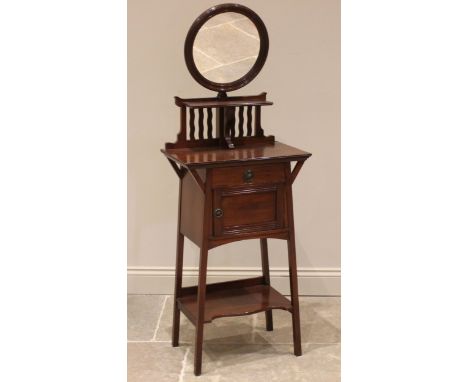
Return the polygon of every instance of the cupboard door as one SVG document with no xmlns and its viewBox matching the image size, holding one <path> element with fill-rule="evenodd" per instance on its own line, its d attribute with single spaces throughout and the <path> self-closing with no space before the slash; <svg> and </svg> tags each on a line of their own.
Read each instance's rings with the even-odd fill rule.
<svg viewBox="0 0 468 382">
<path fill-rule="evenodd" d="M 214 190 L 214 208 L 213 212 L 214 230 L 214 235 L 219 236 L 230 235 L 238 233 L 278 229 L 284 227 L 284 187 L 281 183 L 270 186 L 238 189 L 232 188 Z"/>
</svg>

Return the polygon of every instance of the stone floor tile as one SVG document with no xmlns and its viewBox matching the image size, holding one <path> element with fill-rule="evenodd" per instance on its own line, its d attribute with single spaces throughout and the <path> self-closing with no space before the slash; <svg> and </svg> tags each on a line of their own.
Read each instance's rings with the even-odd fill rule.
<svg viewBox="0 0 468 382">
<path fill-rule="evenodd" d="M 259 49 L 259 41 L 252 37 L 234 28 L 228 24 L 224 24 L 219 27 L 206 30 L 200 30 L 197 35 L 193 45 L 220 63 L 225 64 L 249 57 L 258 55 Z M 222 40 L 222 44 L 218 43 Z"/>
<path fill-rule="evenodd" d="M 247 74 L 249 70 L 253 67 L 257 59 L 257 56 L 249 57 L 237 62 L 231 64 L 227 64 L 219 67 L 208 70 L 203 75 L 210 80 L 216 82 L 226 82 L 226 79 L 233 81 L 238 79 Z"/>
<path fill-rule="evenodd" d="M 203 74 L 207 71 L 212 70 L 216 67 L 220 65 L 219 63 L 211 58 L 208 57 L 200 51 L 195 49 L 193 51 L 194 62 L 199 72 Z"/>
<path fill-rule="evenodd" d="M 241 20 L 246 19 L 246 17 L 238 13 L 232 12 L 225 12 L 227 13 L 222 13 L 215 16 L 210 19 L 206 22 L 204 23 L 202 28 L 208 27 L 212 27 L 227 23 L 232 22 L 236 20 Z"/>
<path fill-rule="evenodd" d="M 303 343 L 339 343 L 341 340 L 341 330 L 340 297 L 300 297 L 300 305 L 301 335 Z M 265 331 L 265 314 L 258 314 L 258 318 L 255 322 L 255 334 L 254 338 L 258 341 L 272 343 L 293 343 L 292 330 L 292 317 L 289 312 L 281 310 L 273 310 L 273 324 L 274 330 L 270 332 Z"/>
<path fill-rule="evenodd" d="M 170 344 L 164 343 L 138 342 L 129 342 L 127 348 L 127 382 L 178 382 L 183 366 L 186 349 L 180 348 L 173 348 Z"/>
<path fill-rule="evenodd" d="M 128 340 L 133 341 L 151 340 L 153 337 L 156 325 L 160 315 L 166 296 L 162 295 L 127 295 L 127 336 Z"/>
<path fill-rule="evenodd" d="M 231 25 L 242 30 L 247 33 L 248 33 L 258 39 L 259 39 L 259 33 L 254 23 L 249 19 L 245 18 L 246 19 L 242 19 L 234 21 Z"/>
<path fill-rule="evenodd" d="M 128 295 L 128 332 L 130 341 L 147 341 L 153 338 L 155 326 L 160 320 L 155 340 L 164 342 L 129 342 L 128 347 L 128 382 L 163 381 L 186 381 L 235 382 L 255 380 L 256 375 L 271 382 L 280 381 L 306 381 L 335 382 L 340 380 L 340 298 L 326 297 L 300 297 L 303 356 L 299 357 L 293 355 L 291 317 L 289 312 L 274 309 L 274 332 L 266 332 L 264 313 L 245 316 L 220 318 L 205 326 L 205 334 L 202 377 L 193 376 L 193 348 L 195 332 L 193 325 L 181 313 L 181 328 L 180 347 L 174 349 L 170 343 L 171 337 L 173 300 L 172 296 L 144 296 Z"/>
<path fill-rule="evenodd" d="M 193 348 L 190 349 L 184 369 L 183 382 L 205 381 L 214 382 L 237 382 L 252 381 L 260 379 L 270 382 L 309 382 L 313 381 L 328 382 L 336 382 L 340 380 L 340 344 L 304 344 L 303 349 L 303 355 L 299 357 L 294 356 L 292 345 L 241 345 L 207 344 L 204 348 L 202 372 L 202 377 L 195 377 L 193 373 Z"/>
</svg>

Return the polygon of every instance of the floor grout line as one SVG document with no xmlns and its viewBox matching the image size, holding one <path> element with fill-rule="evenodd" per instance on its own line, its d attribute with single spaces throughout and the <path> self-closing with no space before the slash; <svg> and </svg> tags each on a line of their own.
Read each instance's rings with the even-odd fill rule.
<svg viewBox="0 0 468 382">
<path fill-rule="evenodd" d="M 205 74 L 213 70 L 218 69 L 222 67 L 224 67 L 245 61 L 249 59 L 256 58 L 258 58 L 258 56 L 248 56 L 250 57 L 245 57 L 241 59 L 227 63 L 219 65 L 209 69 L 202 72 L 201 73 L 201 74 Z"/>
<path fill-rule="evenodd" d="M 220 66 L 224 65 L 224 64 L 220 62 L 203 51 L 199 48 L 194 45 L 193 48 L 195 50 L 201 54 L 212 60 L 216 62 L 218 66 Z"/>
<path fill-rule="evenodd" d="M 189 351 L 190 351 L 190 348 L 187 348 L 183 359 L 182 364 L 181 370 L 179 376 L 178 382 L 183 382 L 183 377 L 184 377 L 187 360 Z"/>
<path fill-rule="evenodd" d="M 155 343 L 157 334 L 160 324 L 163 314 L 166 304 L 167 301 L 169 297 L 170 296 L 166 296 L 162 307 L 161 310 L 161 312 L 158 319 L 155 329 L 154 334 L 152 340 L 153 343 L 154 341 Z"/>
<path fill-rule="evenodd" d="M 254 343 L 256 330 L 257 322 L 257 320 L 258 314 L 253 314 L 252 317 L 252 329 L 251 338 L 251 342 Z"/>
<path fill-rule="evenodd" d="M 259 37 L 249 33 L 246 31 L 234 25 L 235 22 L 240 20 L 235 20 L 229 23 L 229 25 L 235 29 L 241 32 L 250 37 L 256 39 L 254 40 L 260 41 Z"/>
<path fill-rule="evenodd" d="M 212 28 L 217 28 L 224 25 L 230 25 L 231 23 L 247 19 L 246 17 L 240 17 L 240 18 L 228 21 L 222 22 L 222 23 L 210 26 L 202 26 L 200 29 L 200 31 L 205 30 L 214 29 Z"/>
</svg>

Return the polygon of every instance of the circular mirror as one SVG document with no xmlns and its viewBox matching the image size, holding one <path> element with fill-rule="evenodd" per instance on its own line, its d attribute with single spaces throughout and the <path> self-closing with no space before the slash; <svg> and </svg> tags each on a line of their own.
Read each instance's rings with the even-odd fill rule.
<svg viewBox="0 0 468 382">
<path fill-rule="evenodd" d="M 246 85 L 259 73 L 265 62 L 268 51 L 268 35 L 265 26 L 259 16 L 247 7 L 236 4 L 224 4 L 210 8 L 197 18 L 190 29 L 185 42 L 185 58 L 188 69 L 196 81 L 206 88 L 220 92 L 236 90 Z"/>
</svg>

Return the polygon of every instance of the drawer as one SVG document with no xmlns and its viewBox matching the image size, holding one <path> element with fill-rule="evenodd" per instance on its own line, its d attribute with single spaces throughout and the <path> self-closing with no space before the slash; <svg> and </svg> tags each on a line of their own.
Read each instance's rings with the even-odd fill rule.
<svg viewBox="0 0 468 382">
<path fill-rule="evenodd" d="M 254 232 L 284 228 L 284 186 L 280 183 L 262 187 L 220 189 L 213 190 L 213 232 L 215 236 L 222 236 L 247 232 Z"/>
<path fill-rule="evenodd" d="M 245 165 L 232 167 L 216 168 L 212 170 L 212 180 L 214 188 L 231 186 L 254 185 L 282 183 L 285 181 L 285 163 L 279 163 L 277 164 L 253 165 Z"/>
</svg>

